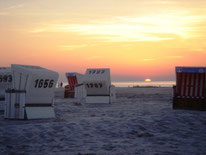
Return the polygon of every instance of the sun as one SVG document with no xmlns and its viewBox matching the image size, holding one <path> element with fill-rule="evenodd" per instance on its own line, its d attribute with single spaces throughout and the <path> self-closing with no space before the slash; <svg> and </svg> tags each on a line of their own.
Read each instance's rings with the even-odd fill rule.
<svg viewBox="0 0 206 155">
<path fill-rule="evenodd" d="M 151 82 L 153 80 L 149 79 L 146 79 L 143 81 L 147 82 Z"/>
</svg>

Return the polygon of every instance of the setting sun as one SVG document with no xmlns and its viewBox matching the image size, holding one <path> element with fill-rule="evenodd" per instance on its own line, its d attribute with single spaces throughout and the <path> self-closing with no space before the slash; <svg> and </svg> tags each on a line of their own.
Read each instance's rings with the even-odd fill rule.
<svg viewBox="0 0 206 155">
<path fill-rule="evenodd" d="M 153 80 L 149 79 L 145 79 L 145 82 L 151 82 Z"/>
</svg>

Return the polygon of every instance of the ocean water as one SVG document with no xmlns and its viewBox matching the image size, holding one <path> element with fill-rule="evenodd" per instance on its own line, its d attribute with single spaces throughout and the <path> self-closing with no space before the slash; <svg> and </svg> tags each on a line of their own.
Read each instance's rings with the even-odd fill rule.
<svg viewBox="0 0 206 155">
<path fill-rule="evenodd" d="M 126 87 L 141 86 L 147 86 L 162 87 L 173 87 L 171 86 L 175 85 L 175 81 L 153 81 L 149 82 L 141 81 L 138 81 L 134 82 L 113 82 L 111 83 L 117 87 Z"/>
<path fill-rule="evenodd" d="M 129 82 L 116 82 L 114 81 L 111 83 L 117 87 L 126 87 L 141 86 L 147 86 L 162 87 L 173 87 L 171 86 L 175 85 L 175 81 L 155 81 L 147 82 L 143 81 Z M 68 85 L 68 83 L 66 82 L 64 82 L 63 85 L 64 86 Z"/>
</svg>

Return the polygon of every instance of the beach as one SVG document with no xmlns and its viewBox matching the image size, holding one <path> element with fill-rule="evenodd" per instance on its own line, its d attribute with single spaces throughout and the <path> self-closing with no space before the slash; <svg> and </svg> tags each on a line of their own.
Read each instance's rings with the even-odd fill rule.
<svg viewBox="0 0 206 155">
<path fill-rule="evenodd" d="M 121 88 L 116 88 L 116 94 L 117 98 L 115 103 L 111 104 L 90 104 L 80 103 L 75 99 L 64 99 L 62 93 L 63 89 L 56 92 L 55 103 L 54 107 L 56 115 L 56 119 L 38 120 L 4 120 L 3 113 L 0 113 L 0 154 L 59 154 L 84 155 L 88 154 L 107 155 L 131 155 L 135 154 L 144 155 L 198 155 L 206 154 L 206 112 L 202 111 L 180 110 L 172 110 L 172 98 L 173 96 L 171 87 L 147 88 L 141 88 L 123 87 Z"/>
</svg>

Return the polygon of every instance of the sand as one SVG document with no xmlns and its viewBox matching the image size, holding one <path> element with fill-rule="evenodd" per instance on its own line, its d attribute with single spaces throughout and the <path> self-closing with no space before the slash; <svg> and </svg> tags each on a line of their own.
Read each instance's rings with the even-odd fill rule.
<svg viewBox="0 0 206 155">
<path fill-rule="evenodd" d="M 201 155 L 206 154 L 206 112 L 199 111 L 177 110 L 172 110 L 172 88 L 117 88 L 117 101 L 113 104 L 80 104 L 74 99 L 63 99 L 61 95 L 56 94 L 55 105 L 56 118 L 47 120 L 3 120 L 3 113 L 0 114 L 0 154 L 16 154 L 20 153 L 27 154 L 59 154 L 84 155 L 89 154 L 106 155 L 104 154 L 113 155 L 131 155 L 135 154 L 146 155 Z"/>
</svg>

